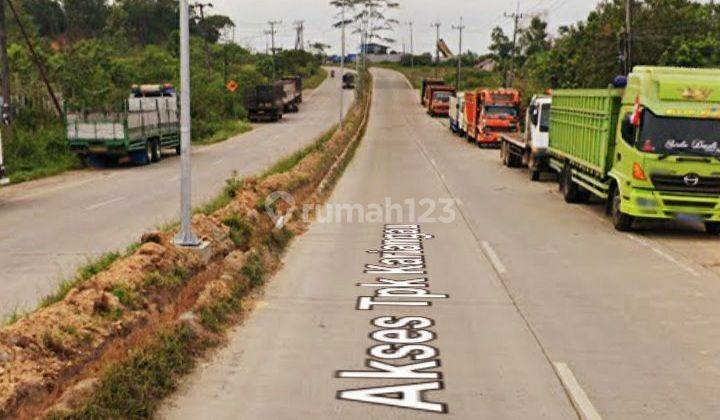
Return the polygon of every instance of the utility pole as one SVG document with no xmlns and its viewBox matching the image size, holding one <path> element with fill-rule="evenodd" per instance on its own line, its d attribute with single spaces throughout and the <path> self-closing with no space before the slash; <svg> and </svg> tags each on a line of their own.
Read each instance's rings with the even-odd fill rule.
<svg viewBox="0 0 720 420">
<path fill-rule="evenodd" d="M 277 32 L 276 26 L 282 24 L 282 21 L 269 21 L 270 30 L 268 32 L 271 38 L 271 49 L 273 66 L 273 70 L 272 75 L 274 81 L 276 78 L 276 55 L 275 40 L 275 36 Z"/>
<path fill-rule="evenodd" d="M 304 50 L 304 21 L 300 20 L 302 21 L 297 21 L 293 24 L 295 24 L 296 35 L 295 50 Z"/>
<path fill-rule="evenodd" d="M 438 20 L 434 23 L 430 25 L 436 29 L 436 50 L 435 73 L 435 78 L 439 77 L 438 76 L 438 68 L 440 61 L 440 48 L 439 44 L 440 40 L 440 30 L 441 24 Z"/>
<path fill-rule="evenodd" d="M 514 25 L 512 43 L 512 54 L 511 65 L 509 73 L 510 74 L 505 76 L 505 87 L 509 87 L 514 82 L 516 62 L 517 62 L 517 41 L 519 30 L 519 24 L 521 19 L 526 16 L 520 12 L 520 4 L 519 0 L 518 0 L 516 12 L 512 13 L 505 13 L 504 16 L 513 20 L 514 21 Z"/>
<path fill-rule="evenodd" d="M 631 28 L 632 14 L 632 0 L 626 0 L 626 10 L 625 45 L 625 74 L 628 75 L 632 70 L 632 32 Z"/>
<path fill-rule="evenodd" d="M 414 21 L 410 21 L 406 23 L 409 27 L 410 35 L 410 52 L 411 64 L 411 68 L 414 68 Z"/>
<path fill-rule="evenodd" d="M 188 0 L 180 0 L 180 44 L 181 113 L 181 183 L 181 226 L 180 231 L 174 239 L 175 245 L 183 247 L 198 247 L 201 243 L 192 230 L 191 220 L 191 135 L 190 90 L 191 86 L 190 69 L 190 32 L 189 28 L 190 10 Z"/>
<path fill-rule="evenodd" d="M 206 56 L 206 66 L 209 70 L 211 67 L 211 55 L 209 43 L 207 36 L 208 36 L 205 25 L 205 16 L 204 12 L 205 8 L 212 8 L 214 4 L 207 2 L 209 3 L 202 3 L 198 2 L 191 7 L 199 9 L 200 17 L 200 29 L 203 36 L 204 41 L 204 45 Z"/>
<path fill-rule="evenodd" d="M 457 95 L 460 91 L 460 81 L 462 64 L 463 46 L 463 32 L 465 28 L 463 24 L 463 17 L 460 17 L 460 26 L 453 26 L 452 28 L 459 31 L 459 46 L 457 60 L 456 90 Z M 458 108 L 460 102 L 458 100 Z"/>
<path fill-rule="evenodd" d="M 339 120 L 339 127 L 341 134 L 343 130 L 344 104 L 344 90 L 343 81 L 345 66 L 345 61 L 346 49 L 345 42 L 346 22 L 345 15 L 346 11 L 346 7 L 345 3 L 343 3 L 341 15 L 341 60 L 340 83 L 340 97 Z"/>
</svg>

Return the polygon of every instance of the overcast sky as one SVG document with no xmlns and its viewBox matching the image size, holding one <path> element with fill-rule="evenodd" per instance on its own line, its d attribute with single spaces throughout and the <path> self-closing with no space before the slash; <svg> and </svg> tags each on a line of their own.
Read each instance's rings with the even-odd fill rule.
<svg viewBox="0 0 720 420">
<path fill-rule="evenodd" d="M 331 27 L 335 10 L 328 5 L 328 0 L 214 0 L 215 13 L 228 15 L 236 22 L 235 41 L 262 51 L 266 45 L 266 37 L 262 32 L 268 29 L 268 20 L 282 20 L 278 28 L 277 45 L 286 48 L 293 48 L 295 42 L 294 21 L 305 20 L 305 41 L 319 41 L 332 45 L 334 50 L 339 51 L 340 32 Z M 512 20 L 503 17 L 503 13 L 515 11 L 516 5 L 513 0 L 399 0 L 401 8 L 392 15 L 403 23 L 411 20 L 415 22 L 415 53 L 430 51 L 434 48 L 435 32 L 429 25 L 438 19 L 442 24 L 441 35 L 455 52 L 458 44 L 458 34 L 450 26 L 459 24 L 459 14 L 451 11 L 462 11 L 466 27 L 463 50 L 469 48 L 476 52 L 486 53 L 491 29 L 497 25 L 503 26 L 509 33 L 512 29 Z M 520 0 L 520 11 L 528 15 L 541 14 L 549 21 L 552 34 L 558 26 L 575 22 L 585 18 L 600 0 Z M 392 48 L 402 51 L 404 41 L 409 52 L 409 25 L 403 24 L 395 30 L 393 37 L 399 41 Z M 348 40 L 348 51 L 355 51 L 359 42 L 356 37 Z"/>
</svg>

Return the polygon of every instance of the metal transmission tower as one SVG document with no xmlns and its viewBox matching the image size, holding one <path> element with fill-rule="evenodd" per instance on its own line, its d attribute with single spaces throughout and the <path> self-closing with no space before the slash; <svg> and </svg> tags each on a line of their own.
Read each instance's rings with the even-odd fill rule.
<svg viewBox="0 0 720 420">
<path fill-rule="evenodd" d="M 460 17 L 460 26 L 452 26 L 453 30 L 458 30 L 459 34 L 459 45 L 457 59 L 457 64 L 456 87 L 456 94 L 460 92 L 460 81 L 462 64 L 463 46 L 463 32 L 465 28 L 463 24 L 463 17 Z M 460 103 L 458 100 L 458 108 Z"/>
<path fill-rule="evenodd" d="M 436 51 L 435 74 L 436 79 L 438 76 L 438 68 L 440 61 L 440 28 L 442 24 L 438 21 L 430 25 L 436 29 Z"/>
<path fill-rule="evenodd" d="M 304 38 L 304 21 L 298 21 L 294 22 L 296 33 L 296 35 L 295 50 L 299 50 L 303 51 L 305 47 Z"/>
<path fill-rule="evenodd" d="M 276 26 L 283 24 L 281 20 L 277 21 L 269 21 L 268 24 L 270 26 L 270 30 L 266 34 L 270 35 L 271 39 L 271 48 L 273 68 L 272 74 L 273 76 L 273 81 L 276 77 L 276 55 L 275 36 L 277 32 Z"/>
<path fill-rule="evenodd" d="M 512 43 L 512 53 L 511 64 L 509 72 L 505 77 L 505 87 L 509 87 L 514 82 L 516 62 L 517 62 L 517 54 L 518 50 L 517 45 L 517 41 L 519 30 L 519 26 L 520 20 L 524 18 L 526 14 L 520 13 L 520 4 L 518 0 L 516 12 L 512 13 L 505 13 L 504 16 L 513 20 L 514 24 Z"/>
</svg>

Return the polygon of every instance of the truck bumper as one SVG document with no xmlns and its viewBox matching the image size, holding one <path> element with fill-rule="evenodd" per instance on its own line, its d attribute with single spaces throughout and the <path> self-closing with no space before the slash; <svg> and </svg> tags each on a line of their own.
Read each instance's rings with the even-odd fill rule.
<svg viewBox="0 0 720 420">
<path fill-rule="evenodd" d="M 629 195 L 623 193 L 623 202 L 621 208 L 623 212 L 629 215 L 640 218 L 693 221 L 701 222 L 714 221 L 720 221 L 720 196 L 712 196 L 690 195 L 661 191 L 638 189 L 632 189 Z"/>
<path fill-rule="evenodd" d="M 477 137 L 477 142 L 484 145 L 499 145 L 500 141 L 500 135 L 497 133 L 480 133 Z"/>
</svg>

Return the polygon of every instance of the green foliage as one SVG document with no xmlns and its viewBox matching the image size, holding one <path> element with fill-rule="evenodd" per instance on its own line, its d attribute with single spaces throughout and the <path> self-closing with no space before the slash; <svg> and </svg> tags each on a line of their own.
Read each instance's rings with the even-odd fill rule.
<svg viewBox="0 0 720 420">
<path fill-rule="evenodd" d="M 223 220 L 223 223 L 230 228 L 230 238 L 237 248 L 243 249 L 247 248 L 252 232 L 252 227 L 249 223 L 238 216 L 233 216 Z"/>
<path fill-rule="evenodd" d="M 75 287 L 85 282 L 94 276 L 110 267 L 121 255 L 116 252 L 110 252 L 102 255 L 96 259 L 89 262 L 84 266 L 78 269 L 76 276 L 74 278 L 63 281 L 59 284 L 58 288 L 54 293 L 43 298 L 39 307 L 46 307 L 60 301 L 65 298 L 70 291 Z"/>
<path fill-rule="evenodd" d="M 245 264 L 241 270 L 243 275 L 249 280 L 251 287 L 257 287 L 263 284 L 267 273 L 267 268 L 266 268 L 257 252 L 252 252 L 248 257 Z"/>
</svg>

